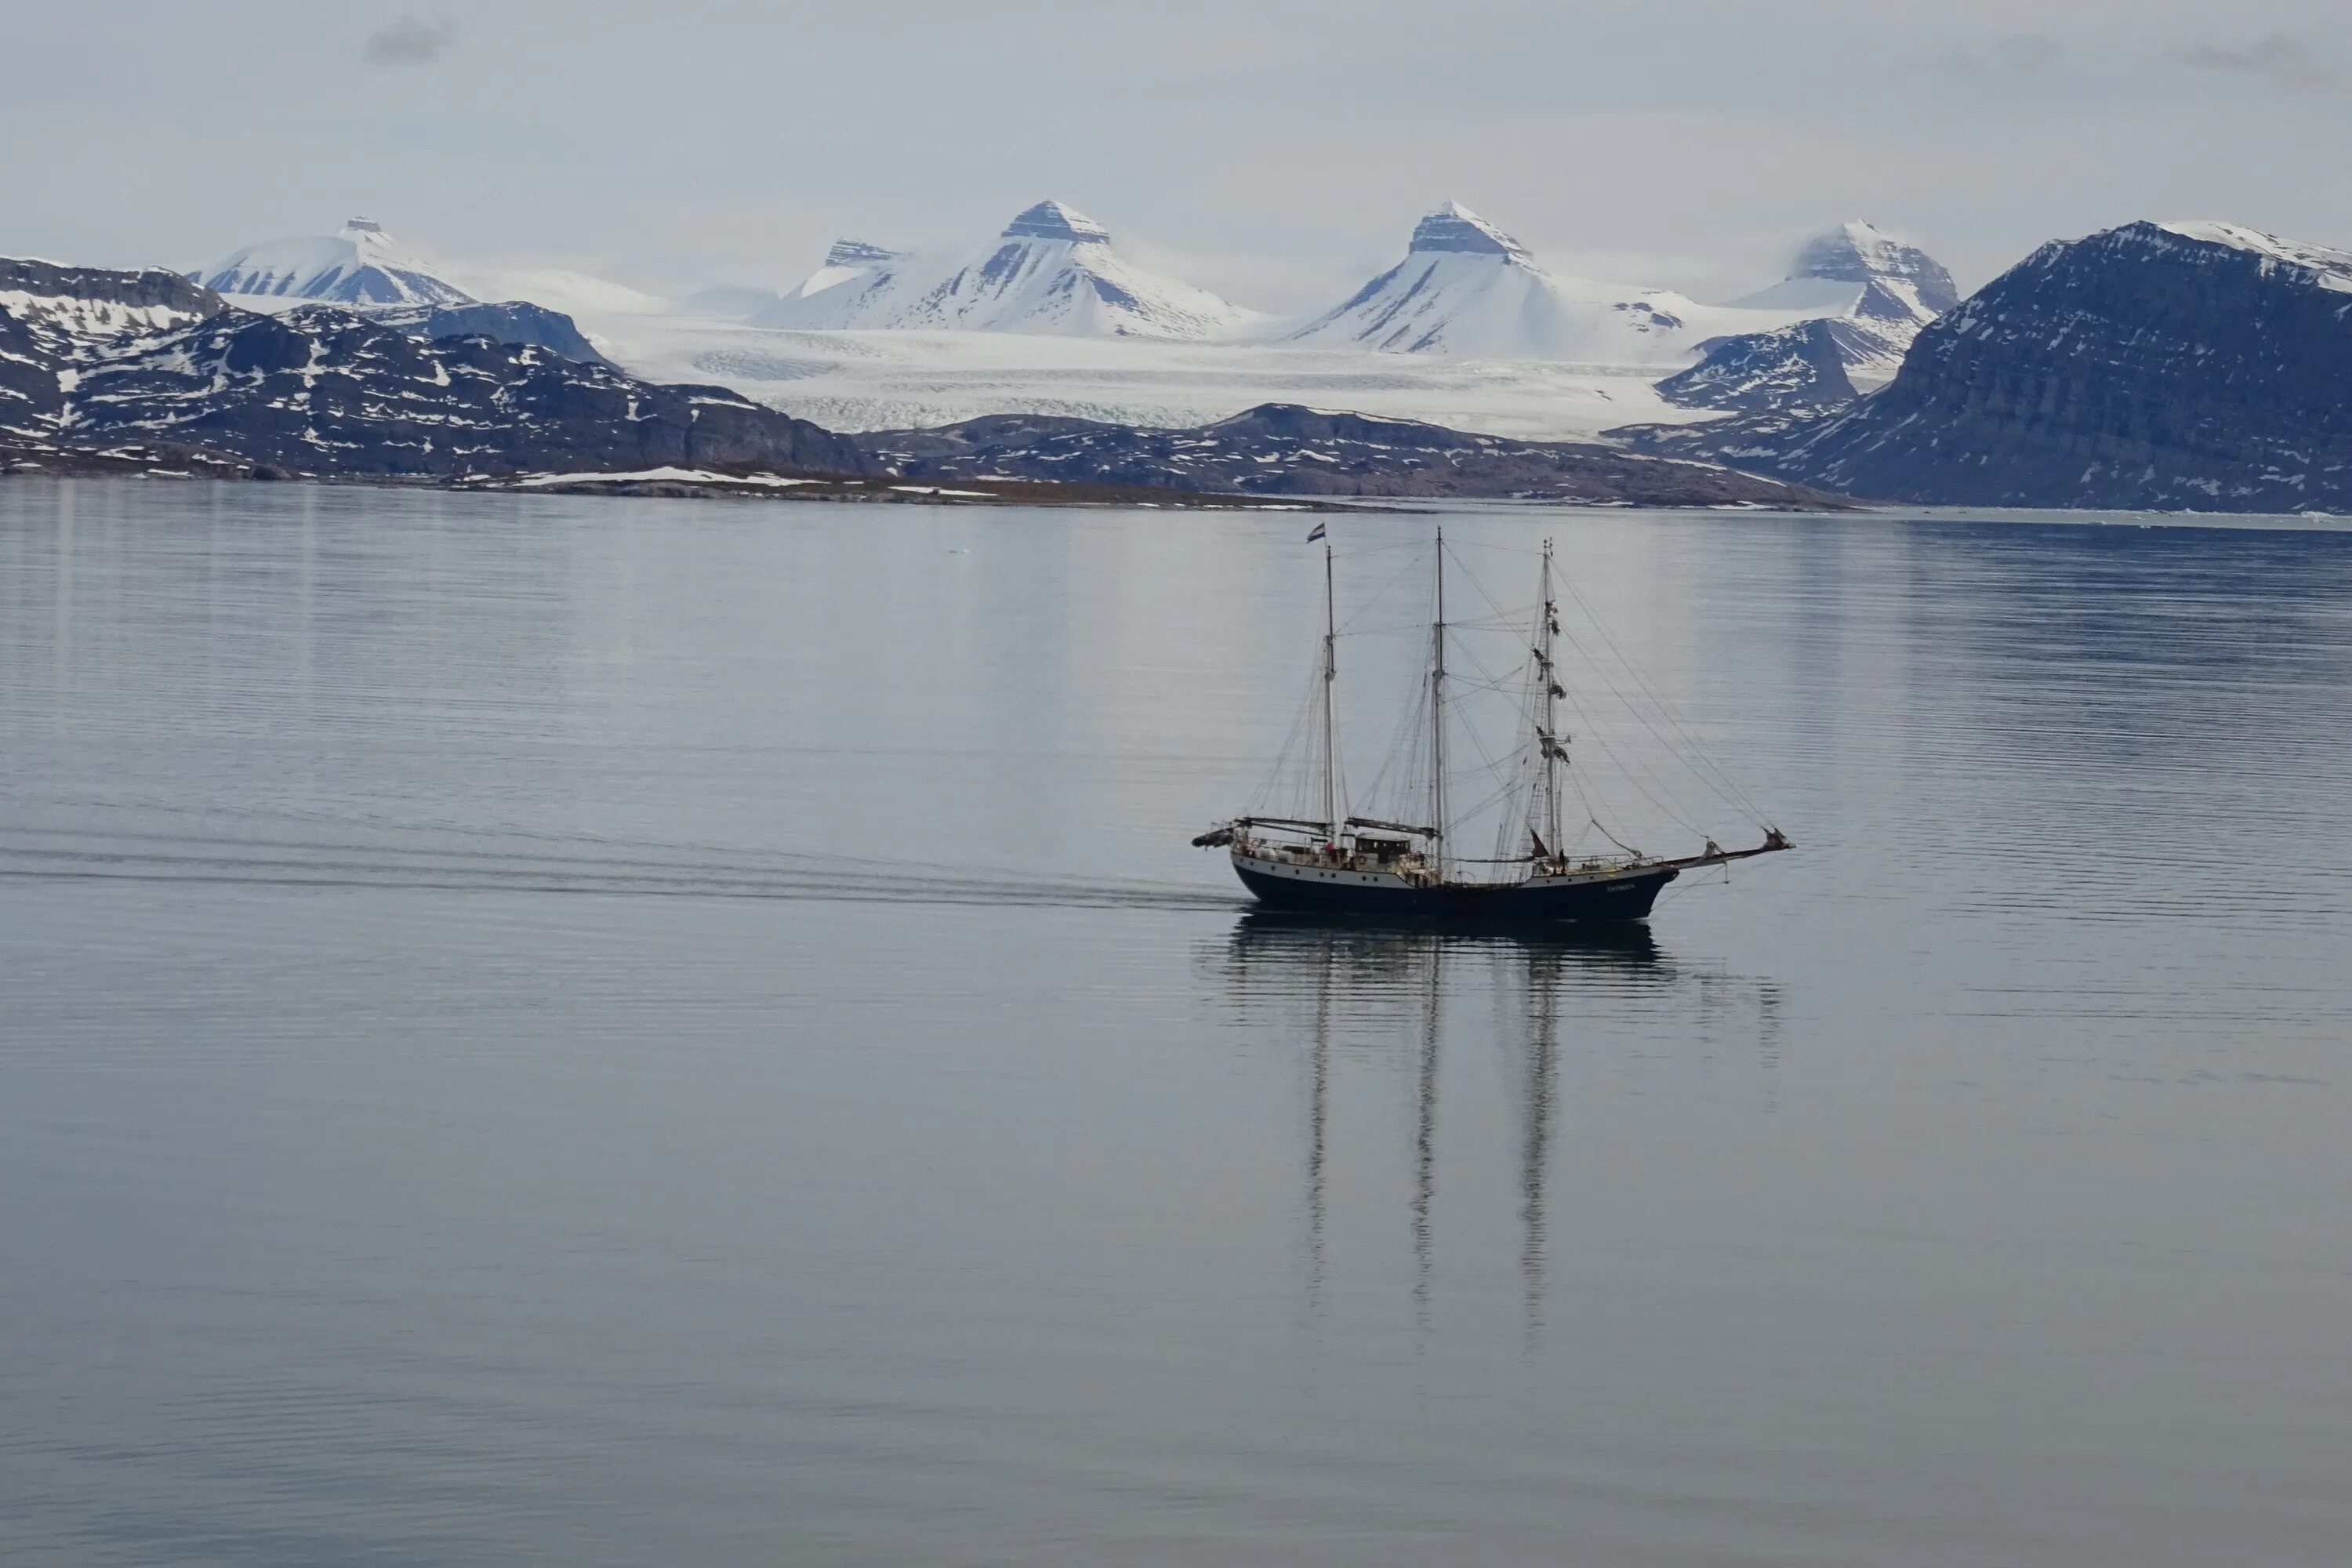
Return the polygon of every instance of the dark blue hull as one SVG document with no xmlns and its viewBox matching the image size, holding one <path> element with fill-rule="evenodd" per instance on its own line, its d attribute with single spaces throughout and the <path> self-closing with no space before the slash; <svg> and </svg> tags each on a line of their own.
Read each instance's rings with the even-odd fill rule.
<svg viewBox="0 0 2352 1568">
<path fill-rule="evenodd" d="M 1398 922 L 1493 925 L 1639 921 L 1648 916 L 1661 889 L 1680 873 L 1673 867 L 1645 868 L 1604 880 L 1558 886 L 1509 885 L 1491 887 L 1452 885 L 1432 888 L 1352 885 L 1265 874 L 1235 862 L 1236 873 L 1251 893 L 1269 908 Z"/>
</svg>

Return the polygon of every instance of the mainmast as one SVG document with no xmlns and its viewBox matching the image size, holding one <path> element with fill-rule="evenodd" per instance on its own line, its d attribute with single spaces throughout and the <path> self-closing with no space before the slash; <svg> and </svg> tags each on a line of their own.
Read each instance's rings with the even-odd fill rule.
<svg viewBox="0 0 2352 1568">
<path fill-rule="evenodd" d="M 1445 674 L 1445 645 L 1444 538 L 1442 525 L 1436 530 L 1435 563 L 1435 614 L 1433 628 L 1433 652 L 1430 679 L 1430 828 L 1433 835 L 1429 857 L 1436 878 L 1442 881 L 1446 874 L 1446 792 L 1444 754 L 1444 688 Z"/>
<path fill-rule="evenodd" d="M 1339 765 L 1337 757 L 1334 694 L 1336 677 L 1336 623 L 1332 545 L 1326 542 L 1327 633 L 1324 642 L 1323 705 L 1324 817 L 1331 842 L 1338 843 L 1342 826 L 1339 795 Z"/>
<path fill-rule="evenodd" d="M 1565 747 L 1559 736 L 1556 704 L 1565 694 L 1557 674 L 1555 653 L 1559 626 L 1551 578 L 1554 544 L 1547 538 L 1542 552 L 1539 621 L 1535 654 L 1541 690 L 1537 740 L 1542 766 L 1538 852 L 1539 858 L 1562 855 L 1561 812 L 1558 771 L 1568 760 Z"/>
</svg>

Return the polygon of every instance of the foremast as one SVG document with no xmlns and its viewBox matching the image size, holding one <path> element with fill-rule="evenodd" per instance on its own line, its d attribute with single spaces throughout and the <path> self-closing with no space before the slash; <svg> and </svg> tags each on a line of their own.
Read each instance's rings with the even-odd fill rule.
<svg viewBox="0 0 2352 1568">
<path fill-rule="evenodd" d="M 1444 582 L 1444 540 L 1441 525 L 1435 534 L 1435 604 L 1432 635 L 1432 657 L 1429 678 L 1430 743 L 1428 863 L 1434 881 L 1444 882 L 1448 868 L 1446 849 L 1447 807 L 1444 745 L 1445 619 Z"/>
<path fill-rule="evenodd" d="M 1333 547 L 1326 539 L 1326 595 L 1327 629 L 1323 643 L 1322 721 L 1323 732 L 1323 808 L 1328 839 L 1336 845 L 1342 832 L 1343 816 L 1339 798 L 1340 789 L 1335 710 L 1336 662 L 1336 605 L 1333 575 Z"/>
<path fill-rule="evenodd" d="M 1565 740 L 1558 726 L 1558 703 L 1567 695 L 1557 672 L 1556 644 L 1560 629 L 1552 583 L 1553 542 L 1547 538 L 1542 551 L 1538 617 L 1533 653 L 1539 689 L 1536 713 L 1536 743 L 1539 756 L 1538 790 L 1528 818 L 1534 859 L 1539 863 L 1563 855 L 1562 819 L 1559 771 L 1569 763 Z"/>
</svg>

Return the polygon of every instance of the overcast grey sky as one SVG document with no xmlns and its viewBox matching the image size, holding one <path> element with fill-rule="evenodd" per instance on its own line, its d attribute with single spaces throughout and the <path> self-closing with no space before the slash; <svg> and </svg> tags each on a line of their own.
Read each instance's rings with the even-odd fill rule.
<svg viewBox="0 0 2352 1568">
<path fill-rule="evenodd" d="M 1924 243 L 1973 286 L 2039 242 L 2143 216 L 2223 216 L 2314 241 L 2352 246 L 2352 5 L 2291 0 L 1649 0 L 1645 3 L 1011 0 L 950 5 L 500 0 L 379 8 L 286 3 L 0 2 L 0 120 L 11 154 L 0 207 L 0 254 L 192 265 L 250 240 L 326 230 L 365 211 L 426 255 L 572 266 L 663 290 L 724 279 L 780 284 L 806 272 L 836 233 L 908 246 L 983 237 L 1025 203 L 1052 194 L 1107 222 L 1125 247 L 1252 305 L 1308 305 L 1393 259 L 1415 215 L 1450 195 L 1483 212 L 1562 268 L 1717 292 L 1764 280 L 1804 232 L 1856 215 Z"/>
</svg>

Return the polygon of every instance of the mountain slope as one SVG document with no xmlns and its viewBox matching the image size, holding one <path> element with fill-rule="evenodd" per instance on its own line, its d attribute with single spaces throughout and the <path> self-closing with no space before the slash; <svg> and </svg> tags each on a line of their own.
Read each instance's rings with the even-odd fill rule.
<svg viewBox="0 0 2352 1568">
<path fill-rule="evenodd" d="M 100 356 L 152 334 L 199 321 L 228 308 L 215 293 L 174 273 L 159 269 L 125 271 L 0 258 L 0 433 L 40 437 L 53 427 L 85 368 Z"/>
<path fill-rule="evenodd" d="M 1896 378 L 1883 391 L 1835 414 L 1802 419 L 1771 416 L 1647 437 L 1654 448 L 1718 456 L 1746 467 L 1867 497 L 1927 503 L 2239 510 L 2352 510 L 2352 253 L 2293 243 L 2226 223 L 2137 224 L 2044 247 L 1920 331 Z"/>
<path fill-rule="evenodd" d="M 1144 268 L 1118 253 L 1104 227 L 1058 202 L 1045 201 L 1019 213 L 987 250 L 946 261 L 923 261 L 855 241 L 838 241 L 820 269 L 792 294 L 755 319 L 760 326 L 802 330 L 955 330 L 1087 336 L 1206 340 L 1233 334 L 1255 321 L 1255 314 L 1187 283 Z"/>
<path fill-rule="evenodd" d="M 1449 201 L 1417 222 L 1403 261 L 1371 279 L 1351 297 L 1287 332 L 1287 341 L 1319 346 L 1352 346 L 1382 352 L 1610 363 L 1675 363 L 1685 360 L 1696 341 L 1741 320 L 1670 291 L 1633 289 L 1551 274 L 1520 243 L 1458 203 Z"/>
<path fill-rule="evenodd" d="M 717 387 L 657 385 L 532 345 L 504 344 L 478 335 L 419 338 L 369 313 L 318 303 L 271 315 L 243 310 L 177 274 L 118 272 L 0 260 L 0 453 L 13 466 L 60 467 L 55 459 L 176 457 L 210 472 L 448 478 L 534 470 L 603 471 L 717 465 L 844 474 L 870 472 L 871 465 L 849 440 Z"/>
<path fill-rule="evenodd" d="M 1682 406 L 1740 410 L 1829 405 L 1876 389 L 1893 378 L 1920 329 L 1959 301 L 1948 272 L 1924 251 L 1892 239 L 1859 219 L 1814 238 L 1801 250 L 1790 274 L 1780 283 L 1730 303 L 1733 310 L 1776 313 L 1799 312 L 1805 320 L 1757 331 L 1738 333 L 1701 342 L 1701 363 L 1658 384 L 1660 395 Z"/>
<path fill-rule="evenodd" d="M 463 304 L 473 302 L 469 294 L 403 257 L 390 236 L 373 220 L 354 216 L 335 236 L 287 238 L 245 247 L 190 275 L 218 293 L 325 301 L 355 306 Z"/>
<path fill-rule="evenodd" d="M 1764 331 L 1732 335 L 1706 341 L 1700 363 L 1656 383 L 1658 395 L 1679 406 L 1744 411 L 1841 405 L 1858 395 L 1848 364 L 1851 354 L 1875 352 L 1883 341 L 1857 323 L 1845 320 L 1814 319 Z"/>
<path fill-rule="evenodd" d="M 567 358 L 592 363 L 611 364 L 566 314 L 525 301 L 387 307 L 365 311 L 373 320 L 425 339 L 479 335 L 502 343 L 543 348 Z"/>
<path fill-rule="evenodd" d="M 255 462 L 298 473 L 447 476 L 537 469 L 640 469 L 669 465 L 757 464 L 827 472 L 864 472 L 864 460 L 847 440 L 715 387 L 660 386 L 536 349 L 469 337 L 421 340 L 342 309 L 312 305 L 274 317 L 234 310 L 145 341 L 85 371 L 58 434 L 71 441 L 136 439 L 232 452 Z"/>
<path fill-rule="evenodd" d="M 1730 302 L 1734 308 L 1801 312 L 1808 317 L 1839 317 L 1874 322 L 1920 325 L 1958 304 L 1959 295 L 1948 271 L 1924 250 L 1893 239 L 1864 221 L 1854 220 L 1812 238 L 1801 249 L 1788 277 L 1771 287 Z"/>
<path fill-rule="evenodd" d="M 891 307 L 891 292 L 902 280 L 898 275 L 907 257 L 861 240 L 844 238 L 835 241 L 821 266 L 789 294 L 772 300 L 748 318 L 756 326 L 808 330 L 851 330 L 880 324 Z"/>
</svg>

